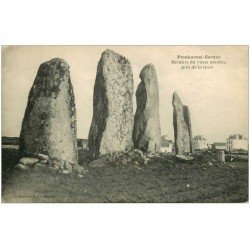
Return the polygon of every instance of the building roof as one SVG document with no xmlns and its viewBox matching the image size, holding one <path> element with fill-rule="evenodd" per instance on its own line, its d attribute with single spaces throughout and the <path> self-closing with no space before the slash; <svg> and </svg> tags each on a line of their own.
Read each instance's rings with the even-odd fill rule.
<svg viewBox="0 0 250 250">
<path fill-rule="evenodd" d="M 198 136 L 194 136 L 194 140 L 206 140 L 206 138 L 205 137 L 201 135 L 196 135 Z"/>
<path fill-rule="evenodd" d="M 246 140 L 246 138 L 244 138 L 244 136 L 240 134 L 233 134 L 235 135 L 230 135 L 229 138 L 226 139 L 228 140 L 231 139 L 229 140 L 235 139 L 242 140 Z"/>
<path fill-rule="evenodd" d="M 222 142 L 214 142 L 213 145 L 216 146 L 226 146 L 226 143 Z"/>
</svg>

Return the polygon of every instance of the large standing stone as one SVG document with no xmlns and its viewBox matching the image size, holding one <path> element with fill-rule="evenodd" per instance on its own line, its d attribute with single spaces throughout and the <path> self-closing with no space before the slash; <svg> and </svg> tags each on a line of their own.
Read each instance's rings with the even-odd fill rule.
<svg viewBox="0 0 250 250">
<path fill-rule="evenodd" d="M 152 64 L 147 64 L 142 70 L 140 74 L 141 81 L 137 89 L 136 93 L 137 109 L 134 119 L 133 140 L 135 149 L 136 148 L 146 152 L 156 152 L 160 151 L 161 138 L 161 134 L 159 112 L 159 93 L 157 77 L 155 69 Z"/>
<path fill-rule="evenodd" d="M 192 133 L 191 118 L 190 111 L 188 106 L 183 105 L 183 111 L 184 119 L 188 128 L 190 141 L 190 152 L 193 152 L 192 137 Z"/>
<path fill-rule="evenodd" d="M 22 125 L 20 137 L 20 155 L 22 156 L 37 155 L 38 153 L 47 155 L 51 158 L 61 161 L 68 162 L 73 164 L 77 162 L 77 149 L 76 126 L 76 117 L 75 100 L 73 92 L 73 88 L 70 79 L 69 66 L 63 59 L 56 58 L 40 65 L 36 78 L 29 94 L 28 101 Z"/>
<path fill-rule="evenodd" d="M 107 50 L 102 53 L 101 59 L 98 64 L 94 90 L 93 105 L 93 117 L 88 139 L 89 147 L 91 153 L 93 157 L 113 152 L 124 151 L 132 148 L 133 112 L 133 78 L 131 66 L 129 60 L 111 50 Z"/>
<path fill-rule="evenodd" d="M 190 139 L 188 127 L 186 123 L 184 118 L 183 107 L 182 103 L 177 93 L 175 92 L 174 91 L 172 103 L 174 111 L 173 112 L 173 119 L 174 133 L 175 139 L 176 153 L 179 154 L 185 154 L 190 153 Z"/>
</svg>

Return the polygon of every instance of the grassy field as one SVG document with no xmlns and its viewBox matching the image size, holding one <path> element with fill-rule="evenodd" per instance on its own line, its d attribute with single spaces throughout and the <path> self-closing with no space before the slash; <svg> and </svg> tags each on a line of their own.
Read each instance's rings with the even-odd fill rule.
<svg viewBox="0 0 250 250">
<path fill-rule="evenodd" d="M 92 167 L 85 164 L 86 172 L 81 179 L 75 173 L 69 174 L 63 174 L 45 167 L 34 168 L 25 172 L 15 170 L 14 167 L 19 161 L 17 149 L 2 149 L 2 202 L 47 202 L 51 203 L 58 202 L 89 202 L 93 203 L 100 202 L 134 202 L 138 203 L 149 202 L 156 202 L 160 203 L 165 202 L 246 202 L 248 199 L 248 163 L 244 162 L 232 163 L 224 165 L 214 164 L 207 164 L 207 162 L 200 158 L 195 159 L 192 163 L 186 163 L 176 162 L 169 158 L 153 157 L 146 166 L 142 164 L 136 165 L 131 163 L 125 166 L 116 162 L 104 161 L 102 166 Z M 84 164 L 82 159 L 80 164 Z M 79 152 L 81 160 L 81 152 Z"/>
</svg>

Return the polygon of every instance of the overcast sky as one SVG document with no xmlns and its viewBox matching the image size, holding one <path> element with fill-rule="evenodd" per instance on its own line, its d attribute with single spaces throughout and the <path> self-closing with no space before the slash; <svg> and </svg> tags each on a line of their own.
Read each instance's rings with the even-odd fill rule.
<svg viewBox="0 0 250 250">
<path fill-rule="evenodd" d="M 162 134 L 166 134 L 173 139 L 173 122 L 172 93 L 177 91 L 183 103 L 190 107 L 193 135 L 203 135 L 211 142 L 225 141 L 229 134 L 240 133 L 248 137 L 248 46 L 242 46 L 10 46 L 2 48 L 2 136 L 19 136 L 22 121 L 27 103 L 28 94 L 35 78 L 39 65 L 44 62 L 56 57 L 65 59 L 70 67 L 71 81 L 73 85 L 76 101 L 78 138 L 87 138 L 92 118 L 92 103 L 97 64 L 103 51 L 108 48 L 113 50 L 129 59 L 132 65 L 134 80 L 134 94 L 140 81 L 139 74 L 142 68 L 149 63 L 154 63 L 158 79 L 160 96 L 160 117 Z M 214 69 L 192 70 L 181 70 L 179 65 L 171 64 L 171 60 L 176 60 L 176 55 L 202 55 L 219 56 L 228 64 L 216 65 Z M 134 99 L 134 113 L 137 108 Z"/>
</svg>

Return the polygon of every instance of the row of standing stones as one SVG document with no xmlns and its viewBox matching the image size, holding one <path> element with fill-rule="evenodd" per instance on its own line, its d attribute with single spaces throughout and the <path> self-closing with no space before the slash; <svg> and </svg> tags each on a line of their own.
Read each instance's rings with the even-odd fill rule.
<svg viewBox="0 0 250 250">
<path fill-rule="evenodd" d="M 157 76 L 154 66 L 150 63 L 141 70 L 140 77 L 141 81 L 136 91 L 137 111 L 133 116 L 133 77 L 131 65 L 129 60 L 111 50 L 106 50 L 102 54 L 98 64 L 93 97 L 93 116 L 88 138 L 89 151 L 93 159 L 101 155 L 111 154 L 115 152 L 123 152 L 135 149 L 155 154 L 160 151 L 161 137 L 159 110 L 159 93 Z M 59 58 L 55 58 L 40 65 L 34 82 L 29 94 L 28 101 L 22 125 L 20 136 L 20 147 L 19 151 L 20 157 L 27 157 L 21 159 L 19 167 L 25 170 L 25 163 L 29 165 L 41 163 L 48 163 L 53 167 L 58 167 L 62 172 L 67 173 L 75 169 L 81 175 L 83 170 L 78 165 L 77 134 L 75 99 L 70 78 L 69 66 L 65 61 Z M 174 109 L 173 120 L 176 149 L 177 155 L 186 155 L 192 152 L 190 111 L 187 106 L 183 106 L 178 94 L 174 92 L 172 104 Z"/>
</svg>

